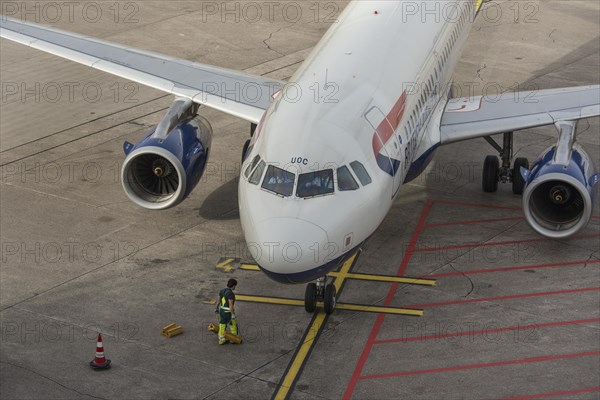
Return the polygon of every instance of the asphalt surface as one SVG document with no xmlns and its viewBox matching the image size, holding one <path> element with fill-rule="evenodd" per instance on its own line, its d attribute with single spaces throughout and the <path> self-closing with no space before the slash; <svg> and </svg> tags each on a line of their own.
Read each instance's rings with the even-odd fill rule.
<svg viewBox="0 0 600 400">
<path fill-rule="evenodd" d="M 240 294 L 303 299 L 304 286 L 278 285 L 259 272 L 215 269 L 222 257 L 251 261 L 241 230 L 236 200 L 241 148 L 249 133 L 248 123 L 206 108 L 203 112 L 215 129 L 211 160 L 203 179 L 191 196 L 176 208 L 158 212 L 143 210 L 126 199 L 119 177 L 123 141 L 135 142 L 161 119 L 172 100 L 169 95 L 1 39 L 0 56 L 2 99 L 0 106 L 0 222 L 2 249 L 0 276 L 0 398 L 200 398 L 205 399 L 272 398 L 279 390 L 313 317 L 301 307 L 240 302 L 237 307 L 244 344 L 220 346 L 206 325 L 215 319 L 210 301 L 231 276 L 238 278 Z M 404 187 L 392 210 L 352 267 L 352 272 L 382 275 L 426 276 L 438 281 L 434 288 L 347 279 L 338 301 L 346 303 L 424 309 L 421 317 L 338 310 L 324 322 L 315 343 L 296 374 L 290 397 L 301 399 L 337 398 L 484 399 L 534 396 L 570 399 L 599 399 L 600 223 L 597 200 L 592 222 L 573 239 L 554 241 L 540 237 L 524 222 L 520 198 L 505 184 L 494 195 L 480 191 L 483 158 L 494 151 L 483 139 L 441 147 L 425 174 Z M 249 2 L 172 2 L 72 3 L 2 2 L 3 14 L 186 59 L 284 79 L 289 78 L 347 2 L 263 4 L 260 19 Z M 454 79 L 461 90 L 490 95 L 495 91 L 597 84 L 600 79 L 600 7 L 593 1 L 497 2 L 486 4 L 472 31 Z M 554 126 L 523 131 L 516 135 L 515 154 L 533 160 L 557 139 Z M 598 166 L 600 162 L 600 119 L 580 121 L 577 138 Z M 114 367 L 102 372 L 90 370 L 98 332 L 102 332 L 105 352 Z M 184 327 L 184 333 L 171 339 L 160 335 L 161 328 L 174 322 Z"/>
</svg>

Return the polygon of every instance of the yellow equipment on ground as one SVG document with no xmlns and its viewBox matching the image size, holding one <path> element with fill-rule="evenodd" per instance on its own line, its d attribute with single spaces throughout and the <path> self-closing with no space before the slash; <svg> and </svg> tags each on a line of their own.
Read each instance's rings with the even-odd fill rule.
<svg viewBox="0 0 600 400">
<path fill-rule="evenodd" d="M 183 333 L 183 328 L 174 323 L 168 325 L 161 329 L 161 334 L 169 338 L 180 334 Z"/>
<path fill-rule="evenodd" d="M 242 342 L 242 338 L 229 332 L 225 332 L 224 336 L 230 343 L 237 344 L 241 344 Z M 218 334 L 219 330 L 219 326 L 216 324 L 212 323 L 208 325 L 208 330 L 216 334 Z"/>
</svg>

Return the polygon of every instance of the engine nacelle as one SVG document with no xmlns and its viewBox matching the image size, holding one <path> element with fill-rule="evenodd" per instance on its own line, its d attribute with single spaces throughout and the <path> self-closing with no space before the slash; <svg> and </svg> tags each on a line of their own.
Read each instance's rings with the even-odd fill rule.
<svg viewBox="0 0 600 400">
<path fill-rule="evenodd" d="M 177 205 L 185 199 L 197 185 L 201 178 L 207 163 L 212 137 L 212 128 L 208 120 L 198 115 L 194 115 L 174 121 L 171 125 L 161 123 L 156 127 L 143 139 L 134 145 L 125 141 L 124 148 L 126 158 L 121 173 L 123 187 L 128 197 L 134 202 L 144 208 L 157 210 L 164 209 Z M 159 133 L 160 129 L 168 129 L 168 133 Z"/>
<path fill-rule="evenodd" d="M 568 151 L 562 151 L 560 144 L 547 149 L 534 164 L 531 171 L 522 171 L 526 184 L 522 198 L 525 217 L 534 230 L 543 235 L 552 238 L 564 238 L 574 234 L 587 225 L 592 215 L 594 196 L 594 187 L 598 180 L 592 160 L 582 147 L 575 143 L 570 143 Z"/>
</svg>

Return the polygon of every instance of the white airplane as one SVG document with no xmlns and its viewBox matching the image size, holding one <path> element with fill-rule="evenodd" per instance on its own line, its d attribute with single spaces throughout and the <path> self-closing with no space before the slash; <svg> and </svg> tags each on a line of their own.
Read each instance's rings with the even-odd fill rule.
<svg viewBox="0 0 600 400">
<path fill-rule="evenodd" d="M 136 144 L 124 143 L 126 158 L 122 169 L 123 187 L 128 197 L 142 207 L 158 210 L 174 206 L 184 200 L 199 182 L 209 154 L 213 130 L 207 120 L 197 114 L 201 104 L 252 122 L 252 138 L 244 145 L 239 191 L 239 209 L 245 238 L 258 266 L 273 280 L 289 283 L 313 282 L 306 287 L 305 309 L 314 312 L 317 299 L 324 301 L 326 313 L 334 311 L 336 298 L 335 287 L 327 281 L 326 275 L 354 255 L 382 223 L 402 185 L 422 173 L 439 145 L 486 136 L 500 154 L 486 157 L 483 172 L 483 191 L 494 192 L 500 182 L 512 182 L 513 192 L 523 195 L 524 216 L 534 230 L 549 238 L 563 238 L 575 234 L 589 222 L 592 214 L 594 188 L 600 177 L 587 153 L 575 141 L 577 120 L 600 115 L 600 86 L 544 90 L 531 93 L 507 93 L 495 99 L 481 97 L 450 99 L 453 73 L 482 0 L 441 1 L 439 5 L 456 9 L 442 18 L 426 17 L 413 9 L 418 2 L 388 1 L 351 1 L 287 84 L 262 77 L 172 58 L 46 27 L 2 18 L 0 36 L 176 95 L 172 107 L 156 128 Z M 554 124 L 559 131 L 557 143 L 543 152 L 530 170 L 527 159 L 517 158 L 511 166 L 513 131 Z M 487 137 L 504 133 L 503 147 Z"/>
</svg>

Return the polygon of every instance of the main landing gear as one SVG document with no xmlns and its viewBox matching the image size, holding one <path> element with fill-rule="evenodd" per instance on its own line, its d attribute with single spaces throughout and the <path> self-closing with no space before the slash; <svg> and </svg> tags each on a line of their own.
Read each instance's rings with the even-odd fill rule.
<svg viewBox="0 0 600 400">
<path fill-rule="evenodd" d="M 324 309 L 325 313 L 330 314 L 334 311 L 336 304 L 336 289 L 333 283 L 327 284 L 327 277 L 324 277 L 317 279 L 316 283 L 308 283 L 306 288 L 304 305 L 307 312 L 311 313 L 315 311 L 317 307 L 317 301 L 322 301 L 324 304 Z"/>
<path fill-rule="evenodd" d="M 482 182 L 482 187 L 484 192 L 496 192 L 499 182 L 505 183 L 512 182 L 512 189 L 514 194 L 522 194 L 524 189 L 525 183 L 520 171 L 521 166 L 529 170 L 529 163 L 527 159 L 522 157 L 516 158 L 511 169 L 511 161 L 513 157 L 513 132 L 508 132 L 503 134 L 503 146 L 500 146 L 495 140 L 490 137 L 484 137 L 487 142 L 499 152 L 499 156 L 502 163 L 501 167 L 498 157 L 494 155 L 488 155 L 485 159 L 483 167 Z"/>
</svg>

